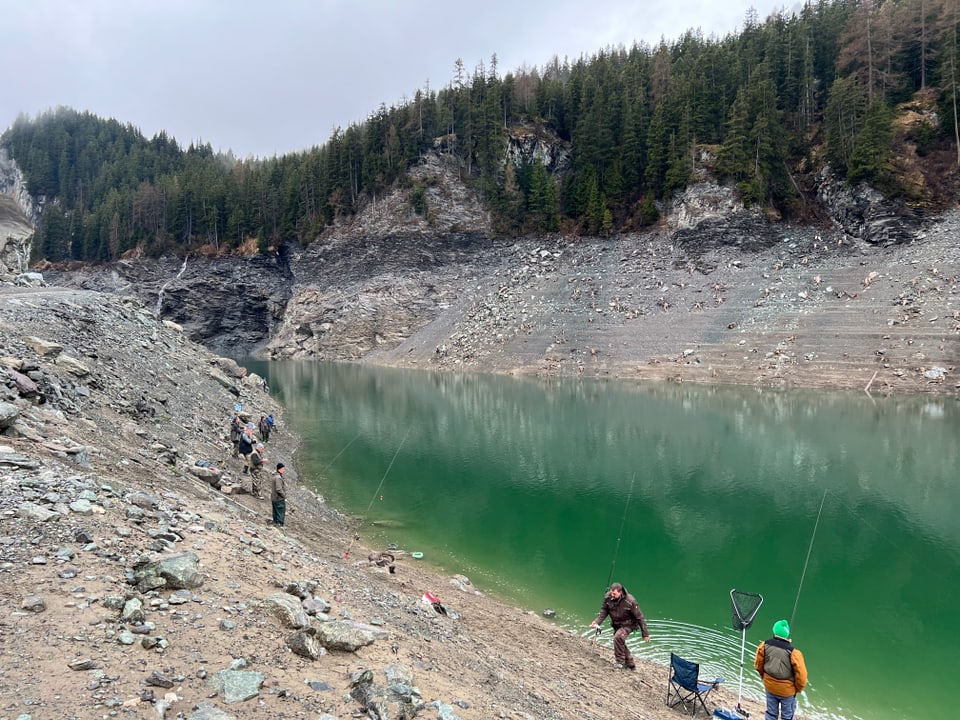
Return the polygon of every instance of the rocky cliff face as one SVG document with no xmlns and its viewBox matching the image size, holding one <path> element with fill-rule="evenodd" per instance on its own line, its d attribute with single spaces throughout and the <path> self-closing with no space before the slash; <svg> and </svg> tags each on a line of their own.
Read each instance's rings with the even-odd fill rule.
<svg viewBox="0 0 960 720">
<path fill-rule="evenodd" d="M 12 199 L 23 215 L 31 226 L 36 226 L 39 220 L 42 209 L 42 203 L 35 202 L 27 190 L 26 183 L 20 170 L 4 148 L 0 148 L 0 196 L 6 196 Z"/>
<path fill-rule="evenodd" d="M 26 272 L 29 261 L 33 228 L 11 197 L 0 194 L 0 276 L 9 282 Z"/>
<path fill-rule="evenodd" d="M 818 174 L 816 195 L 819 201 L 842 231 L 849 236 L 862 239 L 873 244 L 908 243 L 916 237 L 919 224 L 918 219 L 913 213 L 897 203 L 887 200 L 878 192 L 866 185 L 851 187 L 834 176 L 826 168 Z"/>
<path fill-rule="evenodd" d="M 123 260 L 108 266 L 90 266 L 67 272 L 50 269 L 44 275 L 47 283 L 136 297 L 155 312 L 181 325 L 189 337 L 216 352 L 234 357 L 260 355 L 265 342 L 276 332 L 290 295 L 290 278 L 285 256 L 276 254 L 271 256 L 259 255 L 247 258 L 200 258 L 145 260 Z"/>
<path fill-rule="evenodd" d="M 524 124 L 512 129 L 508 137 L 507 152 L 507 157 L 515 166 L 519 166 L 523 163 L 541 163 L 552 176 L 561 176 L 568 169 L 571 159 L 571 154 L 569 144 L 562 141 L 552 132 L 540 125 Z"/>
<path fill-rule="evenodd" d="M 33 235 L 33 227 L 37 219 L 37 213 L 31 197 L 27 191 L 22 174 L 5 150 L 0 147 L 0 275 L 8 276 L 8 281 L 27 270 L 31 249 L 30 242 Z"/>
</svg>

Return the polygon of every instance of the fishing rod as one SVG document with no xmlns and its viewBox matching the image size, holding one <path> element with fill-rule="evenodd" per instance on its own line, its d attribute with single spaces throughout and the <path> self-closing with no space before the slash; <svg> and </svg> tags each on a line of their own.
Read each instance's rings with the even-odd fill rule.
<svg viewBox="0 0 960 720">
<path fill-rule="evenodd" d="M 800 580 L 793 610 L 789 622 L 792 629 L 802 588 L 803 583 L 814 543 L 815 538 L 822 512 L 827 492 L 825 489 L 824 491 L 810 540 L 807 553 Z"/>
<path fill-rule="evenodd" d="M 606 584 L 605 593 L 610 587 L 622 537 L 629 506 L 632 496 L 636 474 L 635 470 L 631 478 L 631 482 L 626 501 L 616 544 Z M 595 653 L 602 629 L 599 625 L 596 629 L 593 641 L 593 648 Z"/>
<path fill-rule="evenodd" d="M 379 494 L 384 482 L 410 433 L 410 427 L 398 447 L 373 495 L 364 514 L 368 515 L 376 498 Z M 354 542 L 359 539 L 359 535 L 355 534 L 344 554 L 344 559 L 348 559 L 350 550 Z"/>
</svg>

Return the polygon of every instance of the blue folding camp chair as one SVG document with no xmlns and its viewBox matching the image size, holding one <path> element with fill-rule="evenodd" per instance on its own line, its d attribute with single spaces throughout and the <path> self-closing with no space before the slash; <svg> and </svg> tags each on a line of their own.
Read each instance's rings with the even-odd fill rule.
<svg viewBox="0 0 960 720">
<path fill-rule="evenodd" d="M 666 703 L 670 708 L 680 704 L 684 712 L 690 712 L 694 717 L 701 706 L 706 715 L 710 716 L 710 711 L 706 708 L 705 700 L 711 691 L 719 686 L 723 682 L 723 678 L 719 677 L 709 682 L 700 682 L 699 677 L 699 664 L 691 662 L 671 653 L 670 660 L 671 669 L 667 693 Z"/>
</svg>

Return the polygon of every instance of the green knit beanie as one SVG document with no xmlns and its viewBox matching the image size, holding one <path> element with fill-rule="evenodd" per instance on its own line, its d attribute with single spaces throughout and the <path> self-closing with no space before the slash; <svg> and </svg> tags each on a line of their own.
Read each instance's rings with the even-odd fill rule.
<svg viewBox="0 0 960 720">
<path fill-rule="evenodd" d="M 790 627 L 787 620 L 783 619 L 776 622 L 773 626 L 773 632 L 774 636 L 785 639 L 790 639 Z"/>
</svg>

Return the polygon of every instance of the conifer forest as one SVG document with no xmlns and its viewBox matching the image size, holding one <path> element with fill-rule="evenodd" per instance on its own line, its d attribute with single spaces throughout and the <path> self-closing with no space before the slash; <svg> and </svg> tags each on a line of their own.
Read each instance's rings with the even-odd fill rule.
<svg viewBox="0 0 960 720">
<path fill-rule="evenodd" d="M 763 20 L 751 13 L 738 33 L 719 38 L 693 31 L 655 46 L 609 47 L 578 58 L 553 58 L 541 67 L 503 70 L 494 56 L 470 70 L 458 58 L 446 87 L 421 87 L 395 106 L 380 105 L 363 121 L 337 130 L 313 147 L 279 157 L 242 159 L 202 143 L 183 148 L 163 131 L 148 139 L 133 125 L 61 106 L 34 117 L 19 116 L 0 140 L 23 172 L 30 192 L 45 208 L 34 243 L 34 259 L 109 261 L 135 248 L 149 256 L 230 251 L 255 238 L 261 247 L 314 242 L 337 218 L 346 218 L 397 185 L 410 189 L 411 211 L 429 216 L 424 190 L 406 172 L 430 151 L 454 158 L 462 179 L 482 195 L 501 236 L 557 232 L 598 235 L 637 230 L 656 221 L 664 199 L 693 182 L 696 165 L 706 163 L 715 179 L 735 184 L 745 202 L 788 218 L 803 219 L 802 195 L 810 177 L 824 166 L 851 183 L 866 182 L 889 197 L 911 198 L 891 168 L 896 109 L 921 99 L 934 109 L 910 139 L 920 157 L 936 148 L 958 150 L 957 104 L 960 0 L 816 0 L 795 13 L 777 12 Z M 532 133 L 563 149 L 569 160 L 562 169 L 545 166 L 534 157 L 509 162 L 508 145 L 520 133 Z"/>
</svg>

